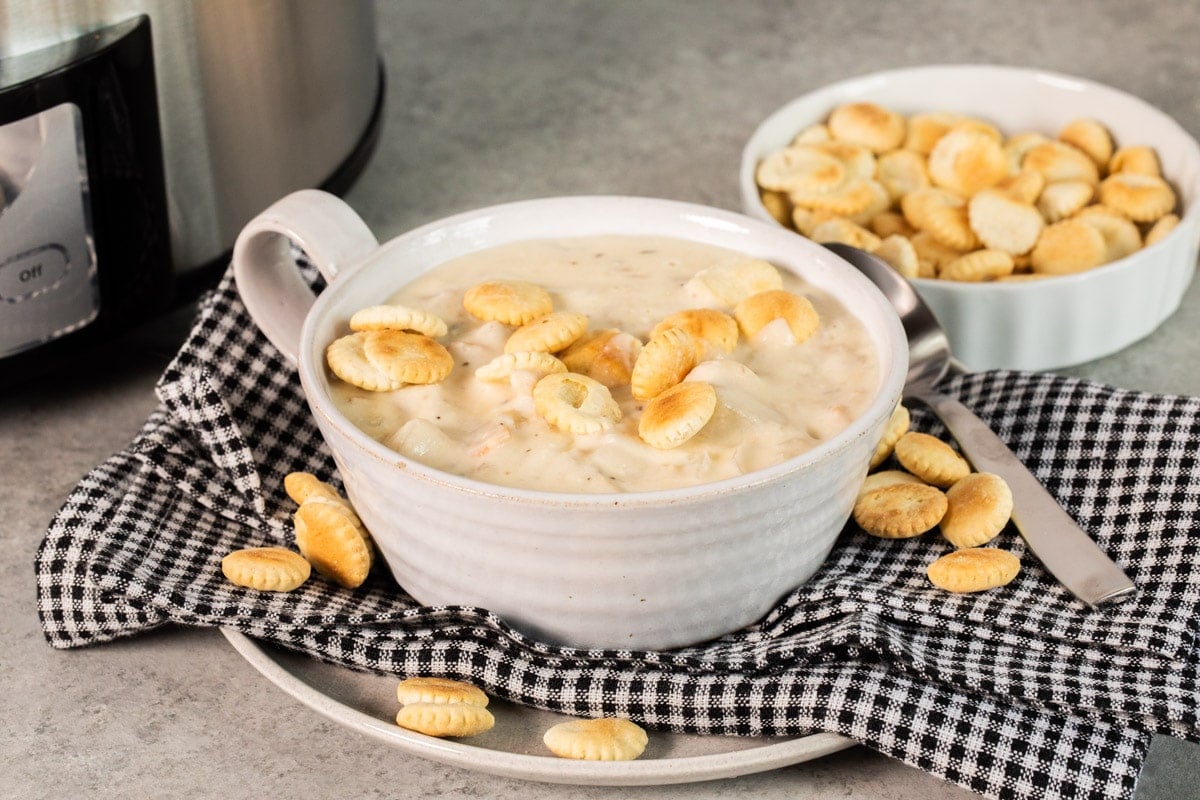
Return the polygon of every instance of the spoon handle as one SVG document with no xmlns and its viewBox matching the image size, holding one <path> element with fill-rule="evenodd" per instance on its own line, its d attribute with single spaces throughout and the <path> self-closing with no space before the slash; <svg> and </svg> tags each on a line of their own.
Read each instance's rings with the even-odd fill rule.
<svg viewBox="0 0 1200 800">
<path fill-rule="evenodd" d="M 1093 607 L 1130 597 L 1136 590 L 1135 585 L 1066 512 L 1038 480 L 991 429 L 963 404 L 948 396 L 927 390 L 906 393 L 906 397 L 920 400 L 931 408 L 942 420 L 976 471 L 996 473 L 1009 484 L 1013 495 L 1013 522 L 1032 551 L 1055 577 L 1080 600 Z"/>
</svg>

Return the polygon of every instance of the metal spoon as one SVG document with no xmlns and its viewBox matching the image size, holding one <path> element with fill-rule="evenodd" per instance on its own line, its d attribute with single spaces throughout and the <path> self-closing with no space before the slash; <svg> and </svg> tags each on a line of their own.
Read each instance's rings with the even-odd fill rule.
<svg viewBox="0 0 1200 800">
<path fill-rule="evenodd" d="M 939 416 L 975 470 L 994 473 L 1005 479 L 1012 490 L 1014 505 L 1012 520 L 1031 550 L 1054 576 L 1079 599 L 1092 607 L 1130 597 L 1137 590 L 1134 584 L 1077 524 L 999 438 L 976 415 L 958 401 L 936 390 L 936 385 L 945 375 L 965 372 L 953 358 L 946 333 L 910 283 L 881 259 L 860 249 L 836 242 L 824 245 L 861 271 L 889 298 L 898 313 L 909 341 L 910 361 L 903 397 L 924 403 Z"/>
</svg>

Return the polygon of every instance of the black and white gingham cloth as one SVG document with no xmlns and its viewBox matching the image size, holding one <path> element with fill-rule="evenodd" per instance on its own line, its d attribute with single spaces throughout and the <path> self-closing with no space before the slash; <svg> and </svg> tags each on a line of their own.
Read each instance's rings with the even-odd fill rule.
<svg viewBox="0 0 1200 800">
<path fill-rule="evenodd" d="M 653 729 L 709 734 L 792 736 L 827 730 L 993 798 L 1129 798 L 1155 731 L 1199 741 L 1200 645 L 1200 398 L 1147 395 L 1049 375 L 995 372 L 959 377 L 946 385 L 993 427 L 1141 588 L 1133 601 L 1089 611 L 1053 580 L 1009 529 L 996 542 L 1022 557 L 1021 576 L 1003 590 L 958 597 L 933 589 L 924 578 L 924 566 L 948 548 L 937 536 L 885 542 L 848 527 L 822 570 L 755 626 L 705 645 L 665 652 L 583 651 L 553 647 L 525 638 L 483 608 L 417 606 L 379 567 L 359 590 L 345 590 L 316 575 L 292 594 L 258 593 L 227 583 L 220 571 L 221 556 L 239 547 L 290 543 L 291 504 L 281 489 L 285 473 L 306 469 L 341 486 L 290 368 L 253 327 L 228 276 L 203 303 L 190 337 L 157 387 L 162 403 L 132 444 L 84 477 L 56 516 L 36 557 L 39 611 L 48 643 L 61 649 L 99 643 L 167 624 L 234 627 L 248 635 L 349 667 L 403 674 L 440 674 L 472 680 L 497 696 L 543 708 L 584 715 L 626 715 Z M 929 416 L 914 408 L 914 425 L 941 434 Z"/>
</svg>

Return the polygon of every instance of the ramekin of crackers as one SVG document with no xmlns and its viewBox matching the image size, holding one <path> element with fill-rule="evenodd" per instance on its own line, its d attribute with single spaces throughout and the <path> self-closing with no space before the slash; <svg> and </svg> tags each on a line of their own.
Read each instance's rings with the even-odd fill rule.
<svg viewBox="0 0 1200 800">
<path fill-rule="evenodd" d="M 829 85 L 791 101 L 761 123 L 744 148 L 739 178 L 744 211 L 820 242 L 843 242 L 878 254 L 910 280 L 949 332 L 953 352 L 970 369 L 1055 369 L 1112 354 L 1150 333 L 1176 310 L 1194 274 L 1200 237 L 1200 144 L 1170 117 L 1139 98 L 1093 81 L 1031 69 L 978 65 L 944 65 L 880 72 Z"/>
</svg>

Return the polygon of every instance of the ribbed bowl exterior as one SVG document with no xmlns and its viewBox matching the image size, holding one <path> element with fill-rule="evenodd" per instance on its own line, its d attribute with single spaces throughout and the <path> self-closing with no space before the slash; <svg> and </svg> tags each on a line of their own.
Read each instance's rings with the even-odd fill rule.
<svg viewBox="0 0 1200 800">
<path fill-rule="evenodd" d="M 785 593 L 806 581 L 823 562 L 845 524 L 884 420 L 820 461 L 731 491 L 714 484 L 711 491 L 675 501 L 644 500 L 635 494 L 616 495 L 585 503 L 556 500 L 554 494 L 535 499 L 491 496 L 436 482 L 397 480 L 397 466 L 350 446 L 340 446 L 338 429 L 324 429 L 356 509 L 375 536 L 380 552 L 399 585 L 424 605 L 475 605 L 490 609 L 520 630 L 542 640 L 585 647 L 656 649 L 700 642 L 758 621 Z"/>
</svg>

